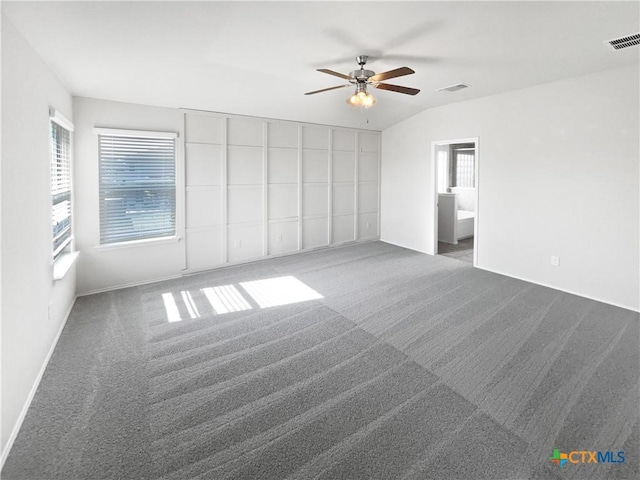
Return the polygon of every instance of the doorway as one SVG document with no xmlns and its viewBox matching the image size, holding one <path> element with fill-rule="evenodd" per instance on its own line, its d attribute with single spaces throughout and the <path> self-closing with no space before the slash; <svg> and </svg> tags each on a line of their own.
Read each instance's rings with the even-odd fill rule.
<svg viewBox="0 0 640 480">
<path fill-rule="evenodd" d="M 478 226 L 479 213 L 478 156 L 478 137 L 465 138 L 432 142 L 432 162 L 434 169 L 435 210 L 434 215 L 434 253 L 477 266 Z"/>
</svg>

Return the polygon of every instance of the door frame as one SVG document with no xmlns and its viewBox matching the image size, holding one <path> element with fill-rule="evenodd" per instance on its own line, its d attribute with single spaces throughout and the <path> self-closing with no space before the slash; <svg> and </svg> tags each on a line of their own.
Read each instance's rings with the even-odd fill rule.
<svg viewBox="0 0 640 480">
<path fill-rule="evenodd" d="M 478 262 L 478 238 L 480 211 L 479 192 L 480 192 L 479 171 L 479 137 L 469 137 L 452 139 L 435 141 L 431 141 L 431 165 L 433 196 L 433 209 L 434 255 L 438 255 L 438 170 L 437 147 L 454 144 L 463 143 L 474 143 L 475 147 L 474 175 L 475 179 L 475 197 L 476 207 L 474 223 L 474 231 L 473 266 L 477 268 Z"/>
</svg>

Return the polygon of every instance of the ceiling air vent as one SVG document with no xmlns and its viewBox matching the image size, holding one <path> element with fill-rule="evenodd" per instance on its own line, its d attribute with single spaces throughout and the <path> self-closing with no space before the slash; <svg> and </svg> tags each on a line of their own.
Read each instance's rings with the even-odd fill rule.
<svg viewBox="0 0 640 480">
<path fill-rule="evenodd" d="M 435 90 L 438 91 L 444 91 L 453 92 L 464 89 L 469 87 L 469 85 L 461 83 L 453 85 L 452 85 Z"/>
<path fill-rule="evenodd" d="M 610 44 L 615 50 L 617 50 L 633 46 L 640 45 L 640 33 L 638 33 L 611 40 L 606 43 Z"/>
</svg>

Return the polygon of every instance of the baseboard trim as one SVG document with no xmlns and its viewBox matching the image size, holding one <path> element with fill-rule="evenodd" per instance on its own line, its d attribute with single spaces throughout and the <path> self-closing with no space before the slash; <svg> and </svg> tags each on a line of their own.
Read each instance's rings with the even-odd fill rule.
<svg viewBox="0 0 640 480">
<path fill-rule="evenodd" d="M 482 270 L 516 279 L 548 288 L 549 288 L 595 301 L 631 311 L 640 313 L 640 309 L 632 307 L 628 305 L 621 304 L 604 299 L 588 295 L 567 289 L 559 288 L 559 287 L 543 283 L 527 278 L 510 274 L 497 270 L 485 267 L 477 264 L 477 260 L 474 259 L 474 263 L 473 267 Z M 429 255 L 435 255 L 428 252 L 424 252 L 416 249 L 382 239 L 381 240 L 382 242 L 422 253 Z"/>
<path fill-rule="evenodd" d="M 164 281 L 178 279 L 182 277 L 182 273 L 177 275 L 174 275 L 136 282 L 135 282 L 97 289 L 78 293 L 77 296 L 82 297 L 91 295 L 96 294 L 109 292 L 127 288 L 145 285 Z"/>
<path fill-rule="evenodd" d="M 68 320 L 72 310 L 75 305 L 78 296 L 76 295 L 67 310 L 50 348 L 45 357 L 42 365 L 20 413 L 9 437 L 6 445 L 0 456 L 0 471 L 2 470 L 23 423 L 46 369 Z"/>
<path fill-rule="evenodd" d="M 369 238 L 361 240 L 343 242 L 335 244 L 312 247 L 306 249 L 276 254 L 272 254 L 253 259 L 226 263 L 225 264 L 213 267 L 201 269 L 188 269 L 184 271 L 183 276 L 187 276 L 200 274 L 228 268 L 244 265 L 263 262 L 283 257 L 294 256 L 312 253 L 319 251 L 335 249 L 357 245 L 362 245 L 379 241 L 379 238 Z"/>
<path fill-rule="evenodd" d="M 520 280 L 537 285 L 555 290 L 574 295 L 591 300 L 610 305 L 616 307 L 640 313 L 640 309 L 635 308 L 628 305 L 621 304 L 604 299 L 588 295 L 567 289 L 561 288 L 527 278 L 506 273 L 479 265 L 475 265 L 475 268 L 497 274 Z"/>
<path fill-rule="evenodd" d="M 397 243 L 382 239 L 379 240 L 384 243 L 402 248 L 420 253 L 433 256 L 435 255 L 433 252 L 429 252 L 421 250 L 398 243 Z"/>
</svg>

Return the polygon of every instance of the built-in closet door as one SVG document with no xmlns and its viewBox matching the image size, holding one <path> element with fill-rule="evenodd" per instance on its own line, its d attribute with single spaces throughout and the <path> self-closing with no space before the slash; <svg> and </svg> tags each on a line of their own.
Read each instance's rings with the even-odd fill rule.
<svg viewBox="0 0 640 480">
<path fill-rule="evenodd" d="M 271 122 L 267 124 L 268 133 L 267 170 L 268 189 L 266 198 L 268 205 L 267 211 L 268 223 L 267 243 L 269 255 L 289 253 L 300 249 L 300 191 L 299 186 L 300 164 L 299 145 L 299 126 L 292 124 Z"/>
<path fill-rule="evenodd" d="M 378 237 L 379 197 L 379 133 L 356 130 L 203 112 L 184 111 L 186 261 L 187 271 L 200 271 L 231 263 L 235 263 Z"/>
<path fill-rule="evenodd" d="M 302 126 L 302 216 L 302 248 L 306 249 L 324 246 L 330 244 L 329 233 L 330 205 L 329 196 L 330 190 L 329 175 L 330 171 L 329 150 L 330 129 L 325 127 L 309 126 Z"/>
<path fill-rule="evenodd" d="M 203 269 L 212 268 L 223 264 L 226 260 L 223 255 L 223 235 L 225 192 L 225 119 L 213 116 L 189 114 L 185 116 L 185 178 L 186 190 L 185 194 L 186 212 L 186 261 L 188 269 Z"/>
<path fill-rule="evenodd" d="M 265 174 L 264 133 L 264 122 L 258 120 L 238 118 L 227 118 L 227 261 L 236 262 L 258 258 L 265 255 L 264 244 L 264 211 L 265 207 L 264 182 Z"/>
<path fill-rule="evenodd" d="M 332 187 L 332 244 L 338 244 L 355 240 L 356 196 L 356 171 L 357 159 L 356 150 L 357 132 L 350 130 L 333 129 L 331 142 L 332 146 L 331 165 Z"/>
<path fill-rule="evenodd" d="M 379 193 L 380 185 L 379 174 L 380 170 L 379 157 L 380 136 L 378 133 L 358 132 L 358 165 L 357 169 L 358 181 L 357 207 L 358 213 L 358 220 L 357 224 L 358 240 L 368 240 L 377 238 L 379 234 Z"/>
</svg>

